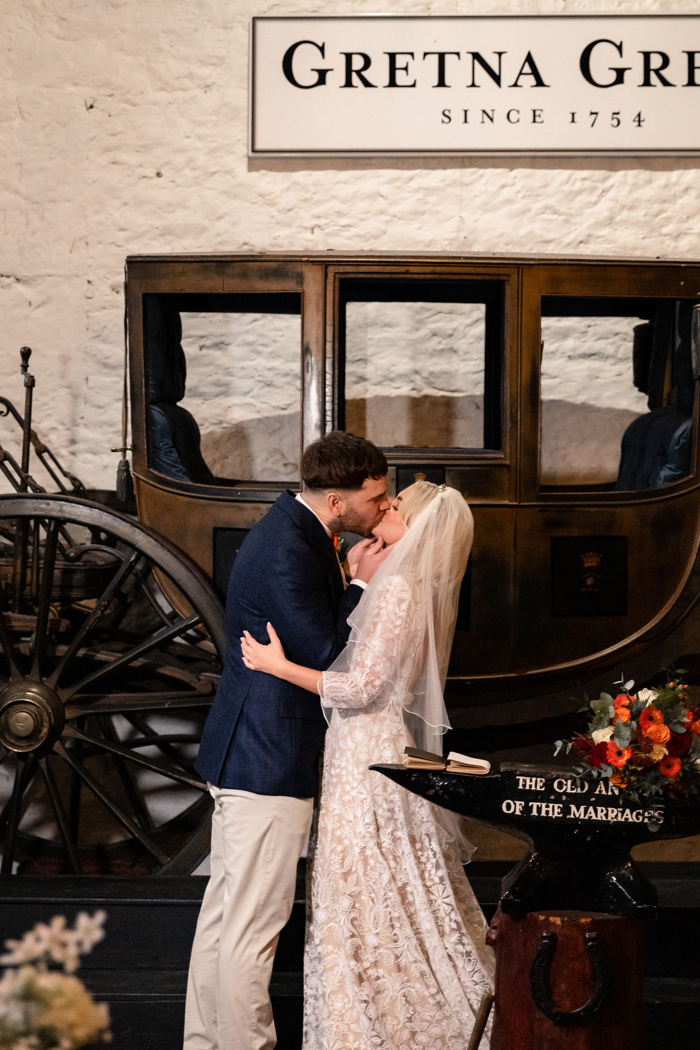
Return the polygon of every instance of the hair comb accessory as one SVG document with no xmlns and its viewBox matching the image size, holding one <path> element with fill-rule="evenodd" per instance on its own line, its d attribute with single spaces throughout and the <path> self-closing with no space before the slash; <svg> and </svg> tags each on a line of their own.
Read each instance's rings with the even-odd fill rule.
<svg viewBox="0 0 700 1050">
<path fill-rule="evenodd" d="M 438 490 L 438 494 L 446 491 L 447 487 L 444 483 L 439 486 Z"/>
</svg>

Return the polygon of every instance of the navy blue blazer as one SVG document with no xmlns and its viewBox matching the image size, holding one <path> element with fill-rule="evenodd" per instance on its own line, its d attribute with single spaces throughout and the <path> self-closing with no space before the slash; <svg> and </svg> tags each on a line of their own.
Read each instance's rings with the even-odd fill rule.
<svg viewBox="0 0 700 1050">
<path fill-rule="evenodd" d="M 346 620 L 363 593 L 355 584 L 345 590 L 333 543 L 316 517 L 288 491 L 280 496 L 264 518 L 253 527 L 240 548 L 230 578 L 227 595 L 227 626 L 228 650 L 223 673 L 203 734 L 196 769 L 204 779 L 221 787 L 263 794 L 311 798 L 318 789 L 318 760 L 326 728 L 318 696 L 275 677 L 246 668 L 242 661 L 240 639 L 245 628 L 260 642 L 268 642 L 266 626 L 268 620 L 276 630 L 291 662 L 325 671 L 346 644 L 350 629 Z"/>
</svg>

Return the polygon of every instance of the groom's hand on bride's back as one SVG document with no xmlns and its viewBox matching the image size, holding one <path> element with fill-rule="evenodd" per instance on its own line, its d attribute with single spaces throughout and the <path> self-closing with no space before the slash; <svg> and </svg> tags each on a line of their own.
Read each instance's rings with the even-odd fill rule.
<svg viewBox="0 0 700 1050">
<path fill-rule="evenodd" d="M 352 578 L 368 584 L 389 553 L 389 549 L 381 538 L 370 538 L 362 541 L 354 546 L 348 556 L 348 562 Z M 351 561 L 350 555 L 354 555 Z"/>
</svg>

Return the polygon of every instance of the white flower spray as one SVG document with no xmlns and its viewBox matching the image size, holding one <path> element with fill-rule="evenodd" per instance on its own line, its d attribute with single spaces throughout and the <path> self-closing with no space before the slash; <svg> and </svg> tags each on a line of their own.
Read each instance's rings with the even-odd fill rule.
<svg viewBox="0 0 700 1050">
<path fill-rule="evenodd" d="M 104 937 L 105 911 L 98 911 L 91 916 L 84 912 L 79 913 L 73 926 L 69 928 L 63 915 L 54 916 L 49 924 L 39 922 L 19 940 L 8 939 L 4 944 L 8 950 L 0 959 L 0 963 L 8 967 L 0 980 L 0 1050 L 76 1050 L 89 1044 L 110 1041 L 108 1008 L 106 1004 L 97 1004 L 79 979 L 73 975 L 79 964 L 81 955 L 89 953 Z"/>
</svg>

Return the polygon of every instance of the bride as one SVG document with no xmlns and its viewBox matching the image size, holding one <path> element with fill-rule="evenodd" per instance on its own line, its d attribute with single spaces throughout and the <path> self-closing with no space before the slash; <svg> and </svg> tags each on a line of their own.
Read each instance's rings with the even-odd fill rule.
<svg viewBox="0 0 700 1050">
<path fill-rule="evenodd" d="M 246 666 L 278 677 L 318 694 L 329 722 L 312 883 L 312 916 L 305 956 L 304 1050 L 466 1050 L 481 996 L 493 986 L 493 952 L 485 943 L 486 923 L 463 870 L 457 818 L 367 768 L 374 763 L 401 763 L 406 744 L 442 752 L 441 735 L 449 725 L 442 693 L 455 626 L 459 590 L 473 540 L 473 518 L 464 498 L 455 490 L 420 480 L 399 494 L 375 532 L 391 549 L 350 618 L 352 630 L 347 647 L 327 672 L 321 672 L 289 663 L 272 625 L 268 625 L 270 645 L 260 645 L 246 632 L 241 642 Z"/>
</svg>

